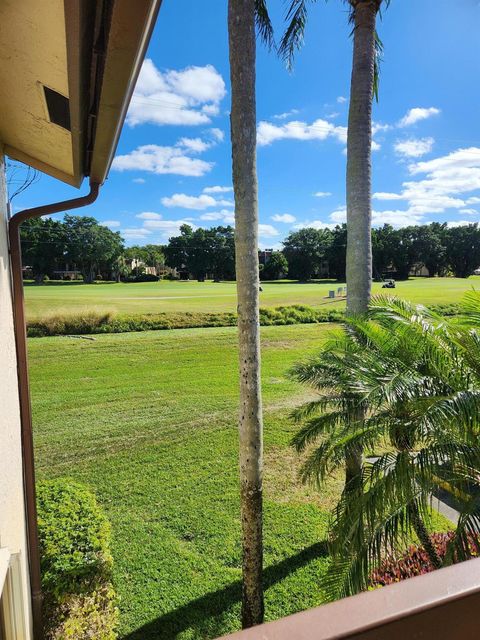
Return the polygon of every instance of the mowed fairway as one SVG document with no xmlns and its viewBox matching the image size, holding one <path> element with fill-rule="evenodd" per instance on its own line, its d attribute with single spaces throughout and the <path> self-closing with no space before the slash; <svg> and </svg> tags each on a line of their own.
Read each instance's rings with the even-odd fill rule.
<svg viewBox="0 0 480 640">
<path fill-rule="evenodd" d="M 236 311 L 236 296 L 235 283 L 230 282 L 220 283 L 179 282 L 161 281 L 154 283 L 98 283 L 91 285 L 80 283 L 59 283 L 51 282 L 40 286 L 26 285 L 25 290 L 27 316 L 31 319 L 59 313 L 71 313 L 89 311 L 129 313 L 198 312 Z M 397 283 L 397 288 L 388 292 L 418 303 L 431 304 L 459 302 L 464 292 L 480 285 L 480 277 L 474 276 L 467 279 L 447 278 L 415 278 Z M 327 292 L 343 285 L 337 282 L 325 281 L 304 284 L 288 281 L 262 283 L 261 305 L 267 307 L 297 304 L 305 304 L 315 307 L 332 304 Z M 373 283 L 373 293 L 382 292 L 380 283 Z M 344 305 L 343 301 L 333 302 L 333 306 Z"/>
<path fill-rule="evenodd" d="M 240 543 L 236 415 L 237 411 L 237 360 L 235 328 L 135 333 L 99 336 L 93 341 L 59 337 L 28 340 L 38 477 L 69 476 L 93 486 L 112 523 L 116 586 L 121 598 L 121 638 L 140 640 L 163 638 L 212 638 L 238 628 L 240 604 Z M 301 486 L 297 479 L 298 458 L 288 445 L 293 429 L 287 413 L 306 396 L 306 390 L 285 377 L 291 363 L 318 349 L 330 328 L 329 324 L 262 328 L 266 464 L 265 511 L 266 613 L 268 620 L 321 603 L 318 581 L 326 566 L 324 540 L 328 510 L 332 505 L 342 478 L 334 479 L 323 496 Z"/>
</svg>

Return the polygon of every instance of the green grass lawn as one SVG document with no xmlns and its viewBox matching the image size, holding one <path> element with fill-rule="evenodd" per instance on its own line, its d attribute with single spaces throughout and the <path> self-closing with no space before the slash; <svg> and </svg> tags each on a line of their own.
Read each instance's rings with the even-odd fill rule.
<svg viewBox="0 0 480 640">
<path fill-rule="evenodd" d="M 131 640 L 212 638 L 239 628 L 241 564 L 236 414 L 238 401 L 236 335 L 235 327 L 121 334 L 97 336 L 94 341 L 61 337 L 29 340 L 29 349 L 37 470 L 38 478 L 70 476 L 93 487 L 112 524 L 115 583 L 121 599 L 121 638 Z M 266 619 L 273 619 L 322 603 L 319 581 L 328 564 L 324 542 L 328 517 L 342 483 L 342 473 L 331 479 L 322 493 L 300 485 L 297 475 L 299 460 L 289 444 L 293 428 L 287 416 L 292 408 L 308 397 L 309 392 L 284 375 L 292 363 L 318 349 L 330 328 L 325 325 L 262 327 L 263 368 L 262 373 L 265 411 L 265 553 Z"/>
<path fill-rule="evenodd" d="M 228 328 L 98 336 L 94 342 L 64 338 L 30 339 L 29 350 L 38 477 L 69 476 L 93 486 L 113 525 L 113 552 L 115 560 L 115 581 L 121 597 L 121 637 L 140 640 L 151 638 L 210 638 L 238 628 L 240 600 L 240 545 L 236 419 L 237 405 L 237 361 L 235 328 Z M 329 326 L 263 327 L 263 374 L 266 460 L 265 505 L 266 616 L 271 619 L 318 604 L 322 597 L 317 582 L 327 563 L 323 544 L 328 514 L 341 479 L 333 480 L 323 496 L 298 484 L 296 473 L 298 462 L 288 443 L 293 429 L 286 415 L 305 395 L 305 390 L 285 377 L 285 371 L 294 361 L 319 347 Z"/>
<path fill-rule="evenodd" d="M 127 313 L 196 312 L 236 311 L 235 283 L 191 282 L 179 282 L 161 281 L 156 283 L 113 283 L 86 285 L 82 283 L 59 283 L 51 282 L 40 286 L 26 285 L 25 290 L 27 316 L 32 319 L 55 313 L 74 312 L 89 310 Z M 414 278 L 397 284 L 396 290 L 390 292 L 413 301 L 425 304 L 458 302 L 464 292 L 479 284 L 480 277 L 473 276 L 467 279 L 445 278 Z M 262 306 L 276 306 L 288 304 L 305 304 L 316 307 L 333 303 L 327 298 L 329 289 L 336 289 L 341 283 L 326 281 L 304 284 L 288 281 L 262 283 L 263 291 L 260 295 Z M 374 282 L 373 293 L 381 292 L 381 284 Z M 336 305 L 345 304 L 339 301 Z"/>
</svg>

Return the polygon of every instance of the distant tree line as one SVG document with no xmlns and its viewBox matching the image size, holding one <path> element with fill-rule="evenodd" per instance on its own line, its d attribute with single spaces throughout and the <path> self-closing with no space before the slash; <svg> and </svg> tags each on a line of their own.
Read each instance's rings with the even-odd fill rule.
<svg viewBox="0 0 480 640">
<path fill-rule="evenodd" d="M 230 226 L 220 226 L 207 229 L 199 228 L 194 231 L 191 226 L 185 224 L 180 227 L 180 235 L 169 239 L 168 245 L 164 248 L 166 259 L 166 264 L 187 277 L 191 275 L 194 279 L 203 280 L 208 276 L 218 280 L 235 280 L 235 260 L 234 229 Z"/>
<path fill-rule="evenodd" d="M 139 279 L 147 268 L 157 274 L 166 266 L 175 271 L 178 277 L 199 279 L 235 280 L 235 266 L 234 229 L 230 226 L 221 226 L 205 229 L 182 225 L 178 236 L 171 237 L 166 246 L 151 244 L 125 248 L 120 233 L 112 231 L 91 217 L 65 215 L 64 220 L 59 221 L 49 218 L 28 220 L 21 226 L 22 248 L 24 265 L 29 267 L 37 284 L 47 277 L 61 277 L 67 268 L 80 272 L 86 284 L 98 278 L 118 280 Z M 438 275 L 470 276 L 480 264 L 480 230 L 476 223 L 449 228 L 445 223 L 432 223 L 396 229 L 387 224 L 372 230 L 373 274 L 377 280 L 387 276 L 406 279 L 414 268 L 425 266 L 430 277 Z M 286 277 L 303 281 L 321 277 L 329 277 L 345 282 L 347 230 L 345 223 L 332 229 L 306 228 L 290 233 L 284 241 L 282 251 L 259 251 L 261 280 L 274 280 Z"/>
<path fill-rule="evenodd" d="M 441 275 L 452 275 L 463 278 L 472 275 L 475 269 L 480 266 L 480 230 L 476 223 L 463 226 L 448 227 L 446 223 L 434 223 L 395 229 L 388 224 L 372 229 L 373 277 L 377 279 L 390 275 L 403 279 L 407 278 L 415 266 L 425 266 L 430 277 Z M 331 230 L 307 228 L 291 233 L 284 241 L 283 254 L 287 257 L 289 277 L 301 280 L 307 280 L 324 274 L 325 265 L 328 265 L 328 276 L 345 282 L 347 231 L 344 223 Z"/>
<path fill-rule="evenodd" d="M 98 223 L 93 217 L 78 216 L 66 214 L 63 221 L 46 218 L 35 218 L 25 221 L 21 227 L 22 252 L 24 265 L 31 268 L 35 281 L 39 284 L 46 276 L 52 277 L 56 271 L 65 270 L 67 264 L 79 271 L 83 277 L 84 282 L 91 284 L 100 273 L 110 277 L 115 276 L 118 265 L 118 261 L 124 250 L 123 240 L 118 232 L 114 232 Z"/>
</svg>

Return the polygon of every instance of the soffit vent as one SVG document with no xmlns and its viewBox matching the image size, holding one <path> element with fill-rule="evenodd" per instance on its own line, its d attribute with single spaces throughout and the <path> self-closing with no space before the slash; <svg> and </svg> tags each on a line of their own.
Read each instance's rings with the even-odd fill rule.
<svg viewBox="0 0 480 640">
<path fill-rule="evenodd" d="M 55 124 L 71 132 L 69 99 L 61 94 L 45 86 L 43 86 L 46 103 L 50 121 Z"/>
</svg>

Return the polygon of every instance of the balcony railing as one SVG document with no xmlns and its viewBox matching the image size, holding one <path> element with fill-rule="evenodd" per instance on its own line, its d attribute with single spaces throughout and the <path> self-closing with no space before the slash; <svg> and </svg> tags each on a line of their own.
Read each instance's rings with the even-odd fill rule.
<svg viewBox="0 0 480 640">
<path fill-rule="evenodd" d="M 224 637 L 230 640 L 332 640 L 336 639 L 378 640 L 480 640 L 480 558 L 465 562 L 395 584 L 303 612 Z"/>
</svg>

